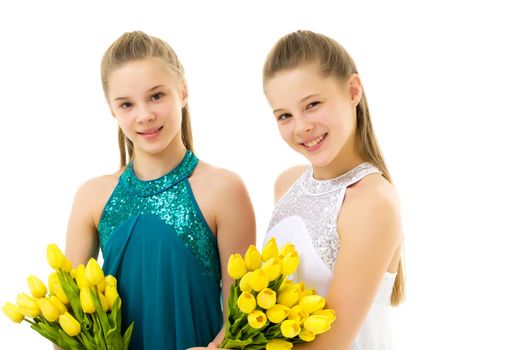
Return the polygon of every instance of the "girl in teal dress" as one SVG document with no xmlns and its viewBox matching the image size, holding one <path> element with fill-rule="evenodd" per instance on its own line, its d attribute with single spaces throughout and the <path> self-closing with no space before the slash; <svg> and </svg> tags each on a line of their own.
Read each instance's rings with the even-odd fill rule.
<svg viewBox="0 0 525 350">
<path fill-rule="evenodd" d="M 66 254 L 74 265 L 87 262 L 90 257 L 97 257 L 100 248 L 104 259 L 103 272 L 116 276 L 122 301 L 124 327 L 134 321 L 134 326 L 130 349 L 180 349 L 219 343 L 223 336 L 223 315 L 221 303 L 225 304 L 231 282 L 226 272 L 229 254 L 242 251 L 255 242 L 255 220 L 252 206 L 244 184 L 236 174 L 200 161 L 193 152 L 187 89 L 183 68 L 172 48 L 162 40 L 140 32 L 124 34 L 109 47 L 102 60 L 101 73 L 104 92 L 112 114 L 119 126 L 119 143 L 121 151 L 121 168 L 117 173 L 91 179 L 80 187 L 75 198 L 67 233 Z"/>
</svg>

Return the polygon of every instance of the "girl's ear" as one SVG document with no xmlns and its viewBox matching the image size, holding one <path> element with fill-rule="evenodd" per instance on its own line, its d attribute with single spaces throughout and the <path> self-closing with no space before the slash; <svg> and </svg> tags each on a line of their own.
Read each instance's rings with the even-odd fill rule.
<svg viewBox="0 0 525 350">
<path fill-rule="evenodd" d="M 187 104 L 188 100 L 188 89 L 186 80 L 185 79 L 182 83 L 180 94 L 181 93 L 182 108 L 183 106 L 184 108 Z"/>
<path fill-rule="evenodd" d="M 362 86 L 360 78 L 358 74 L 354 72 L 350 77 L 348 81 L 348 87 L 351 100 L 353 105 L 356 106 L 360 101 L 362 94 Z"/>
</svg>

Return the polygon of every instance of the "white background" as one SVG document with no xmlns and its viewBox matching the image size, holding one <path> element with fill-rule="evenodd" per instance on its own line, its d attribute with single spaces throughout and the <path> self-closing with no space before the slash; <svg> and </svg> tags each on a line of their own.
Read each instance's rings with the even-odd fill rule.
<svg viewBox="0 0 525 350">
<path fill-rule="evenodd" d="M 525 325 L 523 236 L 524 188 L 523 182 L 525 54 L 524 50 L 525 12 L 509 1 L 438 1 L 434 2 L 266 1 L 129 2 L 5 1 L 0 5 L 0 199 L 0 304 L 15 300 L 18 292 L 26 291 L 25 278 L 31 273 L 45 279 L 50 270 L 45 261 L 45 246 L 54 241 L 63 249 L 70 207 L 77 187 L 91 177 L 116 171 L 118 164 L 116 125 L 105 104 L 99 78 L 99 62 L 107 46 L 124 32 L 138 29 L 167 40 L 175 49 L 186 68 L 196 149 L 201 159 L 240 173 L 248 188 L 257 212 L 259 245 L 272 211 L 273 180 L 285 168 L 305 161 L 290 151 L 280 137 L 261 88 L 261 68 L 268 50 L 280 36 L 298 29 L 309 29 L 332 36 L 347 48 L 357 63 L 368 97 L 376 132 L 402 200 L 407 272 L 407 303 L 393 311 L 394 333 L 399 349 L 525 349 L 523 330 Z M 50 345 L 26 324 L 16 325 L 0 314 L 0 349 L 45 349 Z"/>
</svg>

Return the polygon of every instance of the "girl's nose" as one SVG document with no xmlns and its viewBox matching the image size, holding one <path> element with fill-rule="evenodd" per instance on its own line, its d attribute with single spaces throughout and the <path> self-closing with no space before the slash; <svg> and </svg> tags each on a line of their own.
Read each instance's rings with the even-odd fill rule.
<svg viewBox="0 0 525 350">
<path fill-rule="evenodd" d="M 302 135 L 310 133 L 314 128 L 314 124 L 307 118 L 303 116 L 300 116 L 296 118 L 296 127 L 295 127 L 297 135 L 302 136 Z"/>
<path fill-rule="evenodd" d="M 137 121 L 140 123 L 145 123 L 153 121 L 155 118 L 155 113 L 150 109 L 146 106 L 145 107 L 141 107 L 138 111 Z"/>
</svg>

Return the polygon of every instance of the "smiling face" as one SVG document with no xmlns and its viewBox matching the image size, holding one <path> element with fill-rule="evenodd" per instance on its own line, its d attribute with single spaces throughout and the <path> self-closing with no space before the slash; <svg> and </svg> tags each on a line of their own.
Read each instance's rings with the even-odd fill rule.
<svg viewBox="0 0 525 350">
<path fill-rule="evenodd" d="M 345 83 L 332 77 L 325 77 L 319 73 L 318 65 L 314 64 L 300 66 L 296 68 L 279 72 L 266 81 L 264 88 L 266 96 L 276 118 L 281 136 L 290 147 L 307 158 L 314 168 L 314 174 L 319 178 L 332 178 L 348 170 L 355 164 L 361 161 L 357 153 L 356 140 L 356 107 L 359 102 L 361 93 L 361 85 L 359 77 L 354 73 Z"/>
<path fill-rule="evenodd" d="M 170 151 L 169 145 L 176 145 L 175 149 L 183 148 L 181 133 L 182 109 L 186 102 L 187 94 L 185 83 L 179 81 L 163 62 L 153 57 L 141 60 L 128 62 L 111 72 L 108 79 L 108 101 L 113 115 L 117 120 L 120 127 L 126 136 L 133 142 L 135 155 L 137 156 L 162 154 Z"/>
</svg>

